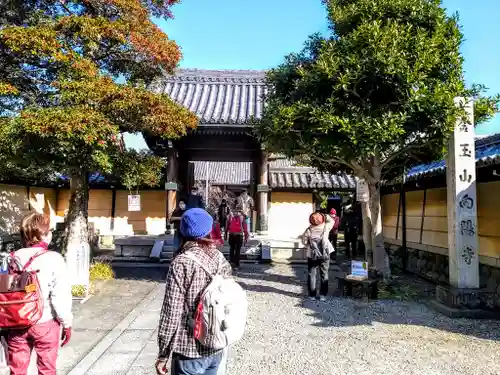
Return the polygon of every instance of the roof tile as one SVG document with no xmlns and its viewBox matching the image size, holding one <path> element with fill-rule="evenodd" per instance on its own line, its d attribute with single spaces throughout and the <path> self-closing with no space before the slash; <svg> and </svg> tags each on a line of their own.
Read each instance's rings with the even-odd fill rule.
<svg viewBox="0 0 500 375">
<path fill-rule="evenodd" d="M 476 167 L 481 167 L 500 163 L 500 134 L 493 134 L 495 135 L 476 139 L 475 145 L 476 151 Z M 418 165 L 408 170 L 407 175 L 407 180 L 415 180 L 429 176 L 437 175 L 445 172 L 445 160 L 440 160 L 428 164 Z"/>
<path fill-rule="evenodd" d="M 252 116 L 260 118 L 263 106 L 262 95 L 267 92 L 265 81 L 265 71 L 240 70 L 218 71 L 190 69 L 180 69 L 175 76 L 168 76 L 153 85 L 153 90 L 167 94 L 175 101 L 188 109 L 199 117 L 201 124 L 246 124 Z"/>
</svg>

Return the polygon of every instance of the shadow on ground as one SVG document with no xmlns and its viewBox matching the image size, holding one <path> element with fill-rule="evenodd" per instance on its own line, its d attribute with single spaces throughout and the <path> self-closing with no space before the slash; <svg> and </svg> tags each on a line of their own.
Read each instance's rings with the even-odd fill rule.
<svg viewBox="0 0 500 375">
<path fill-rule="evenodd" d="M 335 276 L 340 270 L 332 265 L 330 272 L 330 298 L 325 302 L 306 300 L 307 265 L 244 265 L 236 274 L 240 283 L 246 290 L 256 293 L 275 293 L 296 299 L 296 304 L 304 308 L 304 313 L 314 318 L 312 325 L 319 327 L 333 327 L 372 326 L 378 323 L 390 325 L 415 326 L 423 326 L 433 329 L 477 337 L 490 340 L 500 341 L 500 322 L 490 320 L 450 319 L 428 308 L 425 303 L 432 298 L 435 287 L 419 278 L 409 275 L 399 275 L 400 282 L 414 287 L 418 291 L 413 299 L 408 301 L 387 299 L 380 299 L 376 301 L 340 297 L 337 288 Z"/>
<path fill-rule="evenodd" d="M 168 268 L 160 265 L 156 266 L 151 266 L 147 267 L 134 265 L 135 264 L 119 265 L 113 265 L 113 270 L 115 274 L 116 279 L 129 280 L 156 281 L 160 282 L 165 281 Z"/>
</svg>

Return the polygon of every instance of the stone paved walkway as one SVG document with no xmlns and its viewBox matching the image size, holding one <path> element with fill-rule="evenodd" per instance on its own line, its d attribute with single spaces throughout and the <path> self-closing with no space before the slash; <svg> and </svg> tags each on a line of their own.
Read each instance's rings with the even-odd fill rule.
<svg viewBox="0 0 500 375">
<path fill-rule="evenodd" d="M 391 374 L 418 375 L 500 374 L 500 363 L 497 358 L 500 351 L 500 323 L 491 321 L 450 320 L 429 310 L 423 304 L 391 301 L 368 302 L 335 298 L 323 303 L 304 301 L 303 288 L 306 272 L 304 267 L 250 265 L 246 263 L 238 274 L 239 281 L 248 291 L 250 306 L 247 331 L 244 338 L 231 350 L 228 371 L 228 375 L 331 375 L 383 375 Z M 94 347 L 70 370 L 69 375 L 154 375 L 153 365 L 157 354 L 155 331 L 163 296 L 163 284 L 152 282 L 150 291 L 143 294 L 143 301 L 126 315 L 115 319 L 116 327 L 100 337 L 92 337 L 89 331 L 87 348 Z M 69 349 L 62 352 L 62 363 L 66 363 Z M 73 342 L 71 350 L 78 352 L 80 344 Z M 68 366 L 62 366 L 60 374 L 67 374 Z M 126 301 L 113 301 L 118 304 Z"/>
</svg>

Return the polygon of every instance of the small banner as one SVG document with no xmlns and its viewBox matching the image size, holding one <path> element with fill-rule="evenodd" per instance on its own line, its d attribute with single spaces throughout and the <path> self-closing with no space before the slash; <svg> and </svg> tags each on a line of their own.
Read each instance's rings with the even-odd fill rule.
<svg viewBox="0 0 500 375">
<path fill-rule="evenodd" d="M 364 179 L 358 179 L 356 189 L 356 198 L 358 202 L 368 202 L 369 200 L 369 190 L 368 185 Z"/>
<path fill-rule="evenodd" d="M 367 262 L 359 261 L 352 261 L 351 264 L 351 275 L 357 277 L 368 277 L 368 264 Z"/>
<path fill-rule="evenodd" d="M 131 212 L 136 212 L 141 210 L 141 206 L 140 195 L 129 195 L 128 198 L 128 211 Z"/>
</svg>

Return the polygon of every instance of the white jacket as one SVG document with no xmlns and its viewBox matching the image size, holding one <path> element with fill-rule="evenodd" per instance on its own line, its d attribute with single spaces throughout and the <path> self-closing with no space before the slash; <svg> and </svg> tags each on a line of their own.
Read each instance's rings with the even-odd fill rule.
<svg viewBox="0 0 500 375">
<path fill-rule="evenodd" d="M 72 311 L 72 300 L 71 283 L 67 276 L 67 269 L 65 261 L 61 254 L 53 251 L 48 251 L 34 259 L 28 270 L 38 270 L 37 276 L 40 284 L 40 288 L 44 301 L 44 309 L 43 314 L 38 323 L 43 323 L 51 320 L 56 319 L 66 328 L 71 327 L 73 318 Z M 24 266 L 32 256 L 44 250 L 40 248 L 24 248 L 15 252 L 21 263 Z"/>
</svg>

